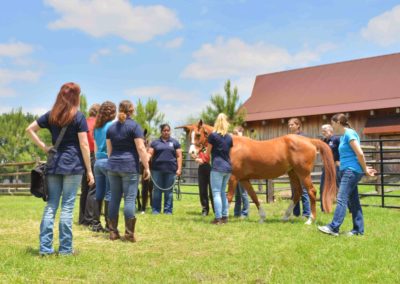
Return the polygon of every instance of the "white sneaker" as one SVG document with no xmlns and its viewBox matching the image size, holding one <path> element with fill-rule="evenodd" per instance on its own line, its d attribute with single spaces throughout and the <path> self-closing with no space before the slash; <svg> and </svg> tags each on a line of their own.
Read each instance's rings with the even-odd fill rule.
<svg viewBox="0 0 400 284">
<path fill-rule="evenodd" d="M 325 225 L 327 226 L 318 226 L 318 228 L 321 232 L 331 235 L 335 236 L 339 236 L 339 233 L 337 233 L 333 231 L 332 230 L 329 226 Z"/>
<path fill-rule="evenodd" d="M 145 211 L 141 211 L 141 214 L 145 214 Z"/>
</svg>

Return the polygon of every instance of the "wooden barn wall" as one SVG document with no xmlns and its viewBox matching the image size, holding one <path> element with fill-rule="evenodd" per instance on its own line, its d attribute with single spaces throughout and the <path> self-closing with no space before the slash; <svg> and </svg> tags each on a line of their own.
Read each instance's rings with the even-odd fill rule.
<svg viewBox="0 0 400 284">
<path fill-rule="evenodd" d="M 245 135 L 253 138 L 259 140 L 271 139 L 276 137 L 285 135 L 289 133 L 288 126 L 287 126 L 289 118 L 282 118 L 278 119 L 252 122 L 247 122 L 245 126 Z M 370 116 L 370 110 L 353 112 L 349 112 L 349 121 L 352 126 L 358 133 L 361 139 L 366 139 L 379 138 L 379 134 L 366 136 L 362 133 L 368 118 L 373 117 L 383 117 L 397 115 L 395 112 L 395 108 L 390 109 L 374 110 L 374 116 Z M 324 124 L 330 123 L 330 119 L 333 114 L 327 114 L 325 120 L 322 114 L 320 115 L 297 117 L 302 120 L 302 128 L 304 133 L 311 138 L 321 138 L 320 127 Z"/>
</svg>

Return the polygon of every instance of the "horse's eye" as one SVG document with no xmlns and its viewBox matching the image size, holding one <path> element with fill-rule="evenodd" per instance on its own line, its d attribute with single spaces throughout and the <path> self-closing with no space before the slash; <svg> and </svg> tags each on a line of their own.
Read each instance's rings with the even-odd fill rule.
<svg viewBox="0 0 400 284">
<path fill-rule="evenodd" d="M 196 133 L 195 136 L 196 138 L 200 138 L 201 136 L 201 134 L 200 133 Z"/>
</svg>

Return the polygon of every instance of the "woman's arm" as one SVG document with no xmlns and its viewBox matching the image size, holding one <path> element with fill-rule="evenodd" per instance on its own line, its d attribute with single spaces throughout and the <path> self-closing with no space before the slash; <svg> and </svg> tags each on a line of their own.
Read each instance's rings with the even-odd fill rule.
<svg viewBox="0 0 400 284">
<path fill-rule="evenodd" d="M 143 173 L 143 179 L 147 180 L 150 178 L 149 161 L 148 153 L 146 151 L 143 138 L 136 138 L 134 139 L 135 145 L 137 150 L 141 161 L 144 168 Z"/>
<path fill-rule="evenodd" d="M 97 143 L 96 139 L 95 141 L 94 139 L 94 153 L 96 154 L 98 150 Z"/>
<path fill-rule="evenodd" d="M 178 177 L 181 176 L 182 170 L 182 149 L 178 149 L 176 150 L 177 160 L 177 167 L 178 165 L 177 169 L 176 174 Z"/>
<path fill-rule="evenodd" d="M 88 142 L 87 133 L 85 132 L 79 132 L 78 135 L 79 142 L 84 162 L 86 169 L 86 173 L 89 187 L 90 186 L 94 184 L 94 178 L 91 166 L 90 153 L 89 145 Z"/>
<path fill-rule="evenodd" d="M 27 130 L 25 130 L 31 140 L 41 149 L 46 153 L 48 153 L 48 150 L 52 147 L 50 146 L 46 146 L 45 144 L 40 138 L 37 134 L 37 132 L 41 129 L 37 123 L 37 121 L 33 121 L 26 129 Z"/>
<path fill-rule="evenodd" d="M 112 152 L 112 146 L 111 141 L 110 139 L 106 139 L 107 153 L 107 155 L 109 158 Z"/>
<path fill-rule="evenodd" d="M 363 151 L 362 150 L 359 143 L 358 144 L 357 140 L 351 140 L 349 143 L 351 147 L 355 153 L 360 164 L 365 174 L 369 176 L 374 176 L 374 175 L 377 171 L 374 169 L 366 165 L 366 163 Z"/>
<path fill-rule="evenodd" d="M 206 155 L 209 157 L 211 157 L 212 146 L 213 148 L 212 144 L 208 143 L 207 150 L 206 151 Z"/>
<path fill-rule="evenodd" d="M 154 148 L 150 147 L 150 149 L 149 147 L 147 151 L 148 155 L 148 159 L 150 162 L 150 160 L 154 154 Z"/>
</svg>

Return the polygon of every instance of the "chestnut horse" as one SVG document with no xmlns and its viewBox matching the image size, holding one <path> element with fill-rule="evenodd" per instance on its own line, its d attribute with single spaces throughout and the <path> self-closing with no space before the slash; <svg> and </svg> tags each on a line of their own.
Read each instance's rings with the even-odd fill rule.
<svg viewBox="0 0 400 284">
<path fill-rule="evenodd" d="M 233 195 L 238 181 L 244 187 L 256 205 L 262 222 L 265 218 L 265 213 L 251 184 L 249 179 L 272 179 L 288 173 L 288 175 L 292 186 L 294 190 L 293 199 L 290 204 L 284 215 L 283 220 L 288 220 L 292 213 L 294 206 L 300 200 L 302 192 L 302 184 L 306 187 L 310 198 L 312 214 L 306 224 L 310 224 L 316 217 L 316 191 L 312 183 L 311 174 L 317 153 L 319 150 L 325 169 L 325 189 L 323 193 L 323 199 L 324 207 L 328 213 L 332 211 L 332 203 L 336 195 L 335 167 L 332 153 L 330 147 L 325 143 L 317 139 L 312 139 L 297 135 L 291 134 L 268 140 L 260 141 L 241 136 L 232 136 L 233 140 L 233 146 L 231 150 L 230 155 L 232 166 L 232 174 L 229 182 L 228 201 L 232 201 Z M 189 149 L 189 153 L 197 154 L 200 149 L 207 146 L 208 135 L 213 131 L 213 127 L 205 124 L 200 120 L 198 124 L 188 125 L 183 127 L 191 139 L 191 145 Z"/>
</svg>

